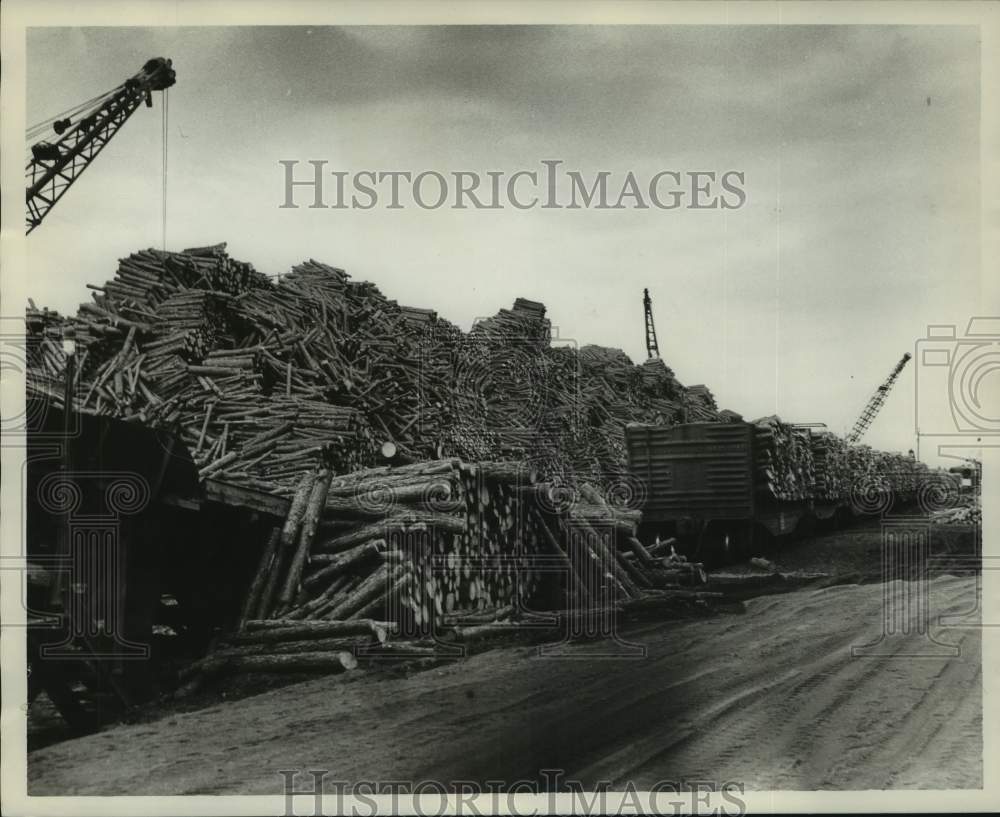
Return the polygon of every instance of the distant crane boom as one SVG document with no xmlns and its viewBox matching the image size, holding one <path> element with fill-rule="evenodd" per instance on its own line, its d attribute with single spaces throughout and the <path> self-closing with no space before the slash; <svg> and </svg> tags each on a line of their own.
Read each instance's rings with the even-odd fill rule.
<svg viewBox="0 0 1000 817">
<path fill-rule="evenodd" d="M 906 353 L 895 366 L 887 378 L 877 389 L 868 402 L 855 423 L 851 431 L 846 437 L 847 442 L 853 444 L 858 442 L 870 426 L 881 409 L 898 376 L 911 358 L 910 354 Z"/>
<path fill-rule="evenodd" d="M 171 59 L 155 58 L 148 61 L 139 72 L 103 98 L 90 112 L 75 123 L 65 120 L 55 122 L 54 129 L 62 137 L 54 143 L 40 142 L 31 146 L 32 156 L 26 167 L 26 180 L 27 234 L 39 225 L 52 208 L 79 177 L 144 100 L 147 107 L 152 107 L 152 91 L 165 90 L 176 82 Z"/>
<path fill-rule="evenodd" d="M 645 331 L 647 353 L 649 358 L 658 358 L 659 354 L 655 328 L 652 311 L 652 304 L 648 289 L 644 289 L 644 297 L 643 301 L 644 309 Z"/>
</svg>

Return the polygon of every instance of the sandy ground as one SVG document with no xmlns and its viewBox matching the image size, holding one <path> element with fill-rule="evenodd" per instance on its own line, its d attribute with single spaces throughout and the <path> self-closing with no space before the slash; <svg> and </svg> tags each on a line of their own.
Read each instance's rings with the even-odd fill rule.
<svg viewBox="0 0 1000 817">
<path fill-rule="evenodd" d="M 913 657 L 927 650 L 927 637 L 914 632 L 882 642 L 889 657 L 853 657 L 851 647 L 879 640 L 886 598 L 896 602 L 914 587 L 896 583 L 836 586 L 751 599 L 744 614 L 677 623 L 650 623 L 626 632 L 628 640 L 647 647 L 646 659 L 628 660 L 596 657 L 600 644 L 573 646 L 564 657 L 540 657 L 534 647 L 497 649 L 445 667 L 398 678 L 359 674 L 319 679 L 148 723 L 122 726 L 34 751 L 29 757 L 30 794 L 280 794 L 279 768 L 329 769 L 331 780 L 538 780 L 541 769 L 558 769 L 589 787 L 602 781 L 647 788 L 662 780 L 742 781 L 748 789 L 979 788 L 982 781 L 980 632 L 975 628 L 930 628 L 935 637 L 958 648 L 954 657 Z M 930 582 L 931 615 L 964 612 L 975 604 L 975 578 L 944 575 Z"/>
</svg>

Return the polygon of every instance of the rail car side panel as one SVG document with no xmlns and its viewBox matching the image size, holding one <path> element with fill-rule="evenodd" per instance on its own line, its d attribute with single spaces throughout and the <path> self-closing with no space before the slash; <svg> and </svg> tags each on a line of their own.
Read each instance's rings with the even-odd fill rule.
<svg viewBox="0 0 1000 817">
<path fill-rule="evenodd" d="M 645 490 L 643 517 L 645 522 L 666 522 L 690 519 L 742 520 L 754 518 L 755 512 L 753 446 L 753 428 L 747 423 L 694 423 L 676 426 L 629 425 L 625 431 L 629 466 L 632 475 L 641 481 Z"/>
</svg>

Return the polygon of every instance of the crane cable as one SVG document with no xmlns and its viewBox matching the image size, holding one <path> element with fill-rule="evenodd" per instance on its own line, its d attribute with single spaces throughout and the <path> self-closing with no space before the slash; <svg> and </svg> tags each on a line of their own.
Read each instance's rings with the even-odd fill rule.
<svg viewBox="0 0 1000 817">
<path fill-rule="evenodd" d="M 168 136 L 169 130 L 168 119 L 169 115 L 168 108 L 168 88 L 162 90 L 162 199 L 161 203 L 162 213 L 162 249 L 166 252 L 167 210 L 167 181 L 168 159 Z"/>
<path fill-rule="evenodd" d="M 103 102 L 112 95 L 120 90 L 125 86 L 119 85 L 104 93 L 97 95 L 91 99 L 58 113 L 38 122 L 26 129 L 26 137 L 29 140 L 39 135 L 49 129 L 54 121 L 62 117 L 71 117 L 76 115 L 88 107 L 95 106 Z"/>
</svg>

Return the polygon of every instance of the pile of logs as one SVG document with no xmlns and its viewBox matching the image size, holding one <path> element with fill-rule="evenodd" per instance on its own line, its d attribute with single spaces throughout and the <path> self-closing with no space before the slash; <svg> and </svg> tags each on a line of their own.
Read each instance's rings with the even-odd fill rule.
<svg viewBox="0 0 1000 817">
<path fill-rule="evenodd" d="M 848 454 L 849 446 L 843 438 L 829 432 L 813 433 L 811 441 L 815 474 L 815 497 L 820 500 L 837 501 L 849 495 L 852 475 Z"/>
<path fill-rule="evenodd" d="M 922 486 L 931 484 L 936 480 L 949 480 L 945 474 L 932 475 L 925 464 L 900 453 L 867 449 L 873 459 L 872 469 L 897 496 L 907 496 L 915 494 Z"/>
<path fill-rule="evenodd" d="M 703 384 L 698 384 L 687 387 L 686 394 L 689 404 L 695 405 L 714 413 L 718 411 L 716 402 L 714 396 L 708 387 Z"/>
<path fill-rule="evenodd" d="M 930 520 L 935 524 L 957 524 L 972 525 L 978 527 L 982 525 L 982 516 L 981 499 L 977 496 L 968 496 L 958 500 L 955 507 L 943 509 L 930 514 Z"/>
<path fill-rule="evenodd" d="M 864 445 L 849 446 L 842 438 L 827 432 L 813 435 L 812 445 L 816 477 L 815 497 L 825 500 L 837 500 L 849 497 L 852 491 L 861 492 L 875 488 L 892 491 L 895 495 L 907 497 L 915 494 L 930 477 L 927 465 L 902 454 L 878 451 Z"/>
<path fill-rule="evenodd" d="M 305 400 L 276 396 L 237 399 L 223 394 L 218 400 L 209 402 L 202 418 L 201 431 L 195 432 L 196 425 L 182 423 L 183 435 L 196 461 L 205 463 L 200 470 L 201 477 L 211 476 L 277 494 L 285 493 L 319 462 L 339 473 L 356 469 L 373 458 L 376 442 L 362 414 L 354 409 L 312 400 Z"/>
<path fill-rule="evenodd" d="M 796 428 L 784 423 L 776 415 L 754 420 L 756 485 L 770 496 L 783 501 L 795 501 L 808 499 L 812 496 L 815 474 L 809 430 Z"/>
<path fill-rule="evenodd" d="M 546 310 L 544 304 L 522 298 L 517 298 L 511 310 L 501 309 L 496 315 L 475 322 L 471 334 L 494 344 L 517 347 L 532 347 L 538 350 L 547 348 L 551 339 L 551 324 L 545 316 Z"/>
<path fill-rule="evenodd" d="M 880 494 L 911 500 L 920 490 L 940 481 L 942 475 L 931 472 L 926 465 L 907 455 L 876 450 L 866 445 L 850 445 L 842 438 L 829 432 L 814 432 L 785 424 L 774 416 L 755 421 L 757 475 L 764 490 L 777 499 L 793 501 L 810 498 L 826 502 L 849 500 L 853 497 Z"/>
<path fill-rule="evenodd" d="M 636 367 L 621 350 L 553 343 L 544 304 L 523 298 L 464 333 L 429 309 L 401 306 L 367 282 L 352 281 L 343 270 L 309 259 L 276 282 L 228 256 L 222 244 L 176 252 L 144 250 L 121 260 L 114 279 L 92 288 L 94 298 L 70 318 L 30 306 L 27 316 L 33 387 L 59 402 L 62 398 L 62 332 L 73 329 L 79 346 L 78 409 L 179 431 L 204 472 L 291 491 L 303 474 L 323 464 L 340 473 L 377 462 L 375 454 L 387 442 L 402 462 L 445 456 L 473 461 L 533 459 L 546 474 L 578 473 L 600 482 L 613 481 L 625 468 L 624 425 L 633 420 L 668 423 L 718 418 L 711 395 L 704 387 L 686 391 L 659 358 Z"/>
<path fill-rule="evenodd" d="M 27 313 L 29 388 L 60 404 L 65 392 L 62 335 L 72 328 L 78 346 L 75 392 L 78 409 L 178 431 L 203 473 L 275 493 L 292 493 L 304 475 L 322 466 L 341 474 L 374 464 L 386 449 L 401 463 L 452 456 L 467 461 L 528 461 L 541 476 L 613 485 L 626 473 L 624 429 L 628 423 L 732 422 L 740 416 L 718 408 L 707 386 L 683 387 L 659 357 L 637 366 L 619 349 L 554 342 L 544 304 L 522 298 L 464 333 L 430 309 L 402 306 L 384 296 L 372 283 L 353 281 L 343 270 L 309 259 L 276 282 L 226 255 L 225 244 L 173 253 L 147 249 L 121 260 L 114 279 L 93 287 L 93 301 L 68 318 L 30 304 Z M 911 493 L 923 477 L 911 460 L 846 444 L 832 434 L 811 435 L 771 417 L 756 421 L 757 480 L 769 497 L 795 501 L 813 495 L 830 501 L 876 484 Z"/>
<path fill-rule="evenodd" d="M 672 612 L 706 600 L 707 595 L 694 589 L 705 582 L 703 567 L 675 554 L 672 540 L 644 545 L 634 535 L 641 515 L 594 485 L 541 482 L 521 464 L 443 459 L 393 468 L 371 468 L 338 476 L 328 469 L 313 470 L 300 478 L 286 518 L 270 532 L 245 599 L 238 626 L 218 641 L 214 650 L 184 676 L 191 685 L 221 672 L 335 672 L 353 668 L 358 660 L 427 659 L 440 655 L 442 644 L 546 633 L 553 639 L 572 622 L 614 612 Z"/>
<path fill-rule="evenodd" d="M 246 604 L 242 620 L 350 620 L 363 617 L 392 621 L 408 631 L 426 629 L 457 613 L 507 608 L 526 609 L 553 594 L 569 607 L 582 587 L 585 596 L 624 600 L 677 583 L 697 567 L 678 565 L 664 543 L 645 549 L 634 536 L 641 514 L 603 495 L 598 486 L 539 482 L 535 473 L 519 463 L 469 463 L 449 458 L 393 468 L 371 468 L 339 476 L 326 469 L 305 474 L 296 489 L 287 520 L 267 544 Z"/>
<path fill-rule="evenodd" d="M 346 620 L 371 617 L 396 621 L 410 630 L 423 628 L 442 616 L 461 610 L 478 610 L 527 601 L 538 591 L 539 578 L 523 561 L 534 545 L 519 517 L 523 509 L 517 501 L 521 487 L 531 485 L 531 476 L 515 464 L 491 463 L 468 464 L 448 459 L 392 468 L 374 468 L 337 476 L 329 469 L 308 473 L 300 480 L 286 521 L 266 548 L 246 605 L 244 620 Z"/>
</svg>

